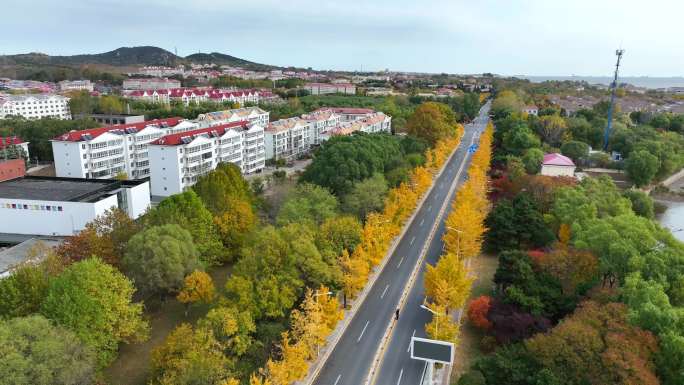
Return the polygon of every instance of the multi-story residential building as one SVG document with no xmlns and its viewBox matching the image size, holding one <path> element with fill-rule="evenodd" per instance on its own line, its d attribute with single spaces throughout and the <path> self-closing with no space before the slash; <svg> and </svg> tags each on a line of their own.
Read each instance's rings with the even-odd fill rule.
<svg viewBox="0 0 684 385">
<path fill-rule="evenodd" d="M 66 80 L 58 82 L 58 87 L 60 92 L 71 91 L 78 90 L 76 91 L 84 90 L 89 92 L 93 92 L 94 87 L 90 80 L 74 80 L 72 81 Z"/>
<path fill-rule="evenodd" d="M 312 123 L 299 117 L 295 117 L 287 119 L 283 119 L 270 123 L 264 134 L 265 144 L 265 154 L 267 159 L 277 159 L 293 160 L 309 152 L 312 142 L 311 138 L 312 128 L 311 130 Z"/>
<path fill-rule="evenodd" d="M 170 118 L 137 123 L 110 126 L 71 132 L 66 133 L 52 140 L 52 145 L 56 176 L 61 177 L 70 177 L 103 179 L 112 178 L 124 172 L 129 178 L 136 179 L 148 177 L 150 173 L 148 150 L 149 143 L 165 135 L 192 130 L 199 127 L 196 123 L 178 118 Z"/>
<path fill-rule="evenodd" d="M 256 124 L 251 124 L 247 121 L 237 121 L 164 136 L 151 143 L 149 149 L 151 169 L 151 194 L 155 196 L 167 196 L 179 193 L 194 185 L 199 177 L 214 169 L 221 163 L 230 162 L 238 165 L 243 173 L 247 174 L 262 170 L 265 164 L 264 149 L 264 132 L 263 127 Z"/>
<path fill-rule="evenodd" d="M 321 137 L 341 124 L 341 116 L 333 111 L 332 109 L 322 108 L 308 114 L 304 114 L 300 117 L 309 123 L 310 134 L 309 134 L 312 145 L 318 145 L 322 142 Z"/>
<path fill-rule="evenodd" d="M 315 111 L 320 111 L 329 110 L 340 116 L 341 122 L 348 122 L 358 120 L 369 116 L 375 113 L 375 110 L 367 108 L 340 107 L 324 107 L 319 109 Z"/>
<path fill-rule="evenodd" d="M 168 103 L 171 101 L 177 101 L 183 103 L 184 105 L 197 104 L 204 102 L 212 102 L 221 103 L 226 102 L 243 104 L 248 103 L 258 104 L 260 100 L 259 91 L 251 89 L 241 90 L 227 90 L 208 88 L 177 88 L 175 89 L 137 90 L 128 91 L 123 94 L 127 97 L 154 103 Z"/>
<path fill-rule="evenodd" d="M 342 135 L 350 135 L 355 132 L 376 133 L 384 132 L 387 133 L 391 133 L 391 117 L 381 112 L 375 112 L 368 116 L 353 121 L 343 122 L 336 128 L 321 136 L 321 140 L 328 140 L 331 136 Z"/>
<path fill-rule="evenodd" d="M 175 79 L 159 78 L 131 78 L 123 81 L 123 90 L 155 90 L 175 88 L 181 88 L 181 82 Z"/>
<path fill-rule="evenodd" d="M 312 95 L 319 95 L 340 93 L 343 94 L 349 94 L 353 95 L 356 94 L 356 86 L 350 83 L 308 83 L 303 86 Z"/>
<path fill-rule="evenodd" d="M 247 107 L 243 108 L 219 111 L 198 115 L 197 121 L 202 127 L 206 127 L 221 124 L 246 120 L 251 123 L 256 124 L 262 127 L 267 127 L 269 122 L 269 112 L 257 107 Z"/>
<path fill-rule="evenodd" d="M 71 114 L 69 106 L 69 98 L 65 96 L 50 94 L 44 95 L 0 95 L 0 119 L 12 115 L 17 115 L 29 119 L 51 118 L 64 119 L 71 119 Z"/>
</svg>

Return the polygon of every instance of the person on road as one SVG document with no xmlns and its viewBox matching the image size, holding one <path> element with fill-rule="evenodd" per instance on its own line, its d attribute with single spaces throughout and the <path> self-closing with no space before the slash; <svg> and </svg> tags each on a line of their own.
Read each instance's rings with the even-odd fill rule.
<svg viewBox="0 0 684 385">
<path fill-rule="evenodd" d="M 395 312 L 395 320 L 398 320 L 399 318 L 399 308 L 397 308 Z"/>
</svg>

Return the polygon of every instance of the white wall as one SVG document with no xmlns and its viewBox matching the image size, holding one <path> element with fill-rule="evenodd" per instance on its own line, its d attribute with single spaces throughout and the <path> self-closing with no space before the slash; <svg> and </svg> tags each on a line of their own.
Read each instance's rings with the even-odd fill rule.
<svg viewBox="0 0 684 385">
<path fill-rule="evenodd" d="M 89 160 L 83 159 L 83 155 L 86 154 L 86 150 L 82 148 L 82 144 L 88 146 L 83 142 L 72 142 L 52 141 L 52 146 L 56 175 L 58 177 L 86 178 L 85 170 L 83 166 Z"/>
<path fill-rule="evenodd" d="M 568 166 L 546 165 L 542 165 L 541 175 L 552 176 L 567 176 L 574 177 L 575 166 Z"/>
<path fill-rule="evenodd" d="M 181 155 L 179 152 L 180 146 L 172 146 L 150 145 L 148 149 L 150 161 L 150 191 L 153 196 L 168 196 L 182 192 L 181 169 L 186 166 L 180 162 Z"/>
<path fill-rule="evenodd" d="M 94 203 L 84 202 L 68 202 L 10 199 L 0 198 L 0 232 L 7 233 L 22 234 L 55 235 L 65 236 L 72 235 L 84 228 L 86 224 L 108 209 L 118 206 L 116 194 Z M 45 210 L 35 209 L 34 206 L 41 206 L 62 207 L 62 211 Z M 28 205 L 29 209 L 23 209 L 5 208 L 6 204 Z"/>
<path fill-rule="evenodd" d="M 126 189 L 126 196 L 128 203 L 128 213 L 131 218 L 136 219 L 145 213 L 150 206 L 150 182 L 145 182 L 138 185 Z"/>
</svg>

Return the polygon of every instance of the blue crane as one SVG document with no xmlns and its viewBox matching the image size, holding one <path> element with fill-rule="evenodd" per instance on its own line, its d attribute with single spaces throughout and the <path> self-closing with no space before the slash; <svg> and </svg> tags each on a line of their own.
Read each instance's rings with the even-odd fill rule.
<svg viewBox="0 0 684 385">
<path fill-rule="evenodd" d="M 611 98 L 609 107 L 608 112 L 608 116 L 607 125 L 604 133 L 604 137 L 603 150 L 607 152 L 609 140 L 612 129 L 612 124 L 613 112 L 616 94 L 619 68 L 622 56 L 624 53 L 623 49 L 616 50 L 617 61 L 614 75 L 614 79 L 611 85 Z"/>
</svg>

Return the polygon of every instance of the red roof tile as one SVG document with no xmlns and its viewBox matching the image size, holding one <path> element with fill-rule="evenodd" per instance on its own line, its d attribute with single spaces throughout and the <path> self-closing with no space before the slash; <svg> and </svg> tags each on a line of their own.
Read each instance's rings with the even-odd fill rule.
<svg viewBox="0 0 684 385">
<path fill-rule="evenodd" d="M 197 135 L 208 133 L 215 131 L 220 136 L 224 135 L 228 129 L 240 127 L 244 129 L 248 128 L 248 121 L 238 121 L 206 128 L 199 129 L 173 134 L 167 135 L 158 139 L 151 143 L 154 145 L 162 145 L 173 146 L 183 144 L 182 138 L 187 137 L 193 137 Z"/>
<path fill-rule="evenodd" d="M 116 130 L 123 130 L 133 128 L 140 130 L 151 125 L 166 125 L 170 127 L 176 126 L 179 123 L 185 119 L 178 117 L 171 117 L 173 118 L 159 119 L 137 123 L 125 124 L 102 127 L 77 131 L 72 131 L 59 136 L 52 140 L 63 141 L 78 142 L 84 140 L 83 135 L 89 135 L 93 138 L 96 138 L 104 133 Z"/>
<path fill-rule="evenodd" d="M 13 137 L 0 137 L 0 149 L 2 149 L 10 145 L 17 145 L 25 142 L 21 139 L 22 138 L 15 136 L 11 136 Z"/>
</svg>

